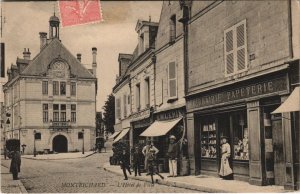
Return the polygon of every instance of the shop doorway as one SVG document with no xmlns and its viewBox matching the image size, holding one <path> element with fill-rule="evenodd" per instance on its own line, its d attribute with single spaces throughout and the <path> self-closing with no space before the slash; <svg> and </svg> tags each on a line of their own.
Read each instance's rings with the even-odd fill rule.
<svg viewBox="0 0 300 194">
<path fill-rule="evenodd" d="M 53 151 L 60 153 L 67 152 L 68 152 L 68 141 L 66 137 L 62 135 L 58 135 L 54 137 L 53 140 L 52 144 L 53 146 Z"/>
<path fill-rule="evenodd" d="M 285 181 L 285 169 L 284 152 L 284 148 L 282 124 L 282 119 L 281 114 L 270 114 L 275 110 L 277 106 L 265 106 L 264 109 L 264 124 L 265 146 L 265 161 L 267 184 L 271 185 L 275 184 L 276 185 L 283 186 Z"/>
<path fill-rule="evenodd" d="M 274 175 L 275 185 L 279 185 L 283 186 L 285 181 L 285 166 L 283 148 L 283 142 L 282 125 L 282 121 L 281 117 L 272 116 L 272 121 L 271 126 L 272 124 L 273 143 L 274 163 Z"/>
</svg>

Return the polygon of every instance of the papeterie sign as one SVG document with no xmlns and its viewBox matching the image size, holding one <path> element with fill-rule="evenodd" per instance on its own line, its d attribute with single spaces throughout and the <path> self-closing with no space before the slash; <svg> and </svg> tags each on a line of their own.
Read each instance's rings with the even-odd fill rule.
<svg viewBox="0 0 300 194">
<path fill-rule="evenodd" d="M 287 80 L 286 76 L 283 76 L 278 78 L 260 82 L 258 83 L 253 84 L 235 88 L 235 89 L 224 91 L 218 92 L 208 95 L 201 96 L 194 98 L 191 99 L 187 101 L 187 109 L 194 109 L 212 105 L 224 103 L 253 97 L 256 97 L 268 94 L 275 94 L 275 93 L 287 91 Z"/>
</svg>

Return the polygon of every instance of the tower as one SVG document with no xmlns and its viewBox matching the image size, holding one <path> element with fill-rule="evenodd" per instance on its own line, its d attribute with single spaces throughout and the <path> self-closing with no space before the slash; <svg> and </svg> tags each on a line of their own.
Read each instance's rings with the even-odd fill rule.
<svg viewBox="0 0 300 194">
<path fill-rule="evenodd" d="M 54 14 L 54 15 L 50 17 L 49 22 L 49 37 L 50 39 L 54 38 L 58 38 L 59 40 L 59 26 L 60 22 L 58 17 L 55 15 L 55 11 Z"/>
</svg>

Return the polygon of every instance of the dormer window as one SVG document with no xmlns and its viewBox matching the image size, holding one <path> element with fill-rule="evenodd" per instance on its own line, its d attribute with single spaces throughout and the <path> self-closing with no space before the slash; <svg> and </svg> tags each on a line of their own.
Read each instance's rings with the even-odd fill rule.
<svg viewBox="0 0 300 194">
<path fill-rule="evenodd" d="M 170 19 L 170 43 L 174 43 L 176 38 L 176 15 L 173 15 Z"/>
</svg>

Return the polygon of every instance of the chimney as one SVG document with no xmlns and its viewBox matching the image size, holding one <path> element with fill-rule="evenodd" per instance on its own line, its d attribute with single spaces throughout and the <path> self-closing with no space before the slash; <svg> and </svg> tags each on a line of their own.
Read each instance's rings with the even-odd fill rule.
<svg viewBox="0 0 300 194">
<path fill-rule="evenodd" d="M 93 61 L 92 66 L 93 74 L 96 78 L 97 63 L 96 60 L 97 52 L 97 48 L 95 47 L 92 48 Z"/>
<path fill-rule="evenodd" d="M 79 52 L 77 55 L 77 59 L 80 63 L 81 61 L 81 54 Z"/>
<path fill-rule="evenodd" d="M 47 33 L 45 32 L 39 32 L 40 36 L 40 50 L 42 50 L 42 48 L 46 45 L 47 41 Z"/>
<path fill-rule="evenodd" d="M 24 59 L 29 60 L 30 60 L 30 58 L 31 52 L 30 52 L 28 47 L 27 51 L 26 52 L 26 48 L 24 48 L 23 57 Z"/>
</svg>

